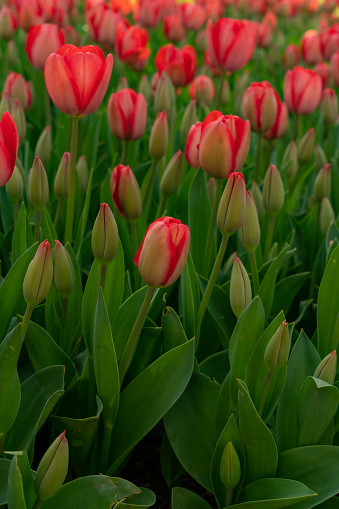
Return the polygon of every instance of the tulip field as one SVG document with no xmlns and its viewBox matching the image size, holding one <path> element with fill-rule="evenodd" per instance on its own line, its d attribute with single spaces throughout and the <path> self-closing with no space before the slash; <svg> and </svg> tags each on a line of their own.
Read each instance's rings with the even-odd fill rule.
<svg viewBox="0 0 339 509">
<path fill-rule="evenodd" d="M 231 506 L 237 509 L 339 509 L 339 371 L 336 363 L 339 338 L 339 0 L 0 0 L 0 509 L 224 509 Z"/>
</svg>

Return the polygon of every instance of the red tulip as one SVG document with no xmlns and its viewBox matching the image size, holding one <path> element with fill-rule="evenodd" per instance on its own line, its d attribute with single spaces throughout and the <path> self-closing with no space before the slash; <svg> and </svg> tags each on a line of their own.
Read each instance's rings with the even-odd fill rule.
<svg viewBox="0 0 339 509">
<path fill-rule="evenodd" d="M 255 45 L 255 34 L 251 24 L 245 21 L 236 20 L 229 18 L 220 18 L 213 27 L 211 19 L 208 21 L 206 30 L 207 46 L 211 61 L 215 67 L 219 67 L 225 71 L 233 72 L 242 68 L 251 58 Z"/>
<path fill-rule="evenodd" d="M 148 36 L 147 31 L 136 26 L 132 26 L 127 28 L 121 23 L 117 27 L 116 44 L 116 48 L 117 54 L 120 60 L 133 69 L 139 71 L 143 70 L 145 67 L 150 54 L 150 49 L 146 47 L 148 40 Z"/>
<path fill-rule="evenodd" d="M 174 86 L 179 87 L 185 86 L 192 81 L 197 67 L 197 57 L 194 49 L 192 46 L 186 45 L 180 50 L 171 44 L 167 44 L 159 49 L 155 58 L 155 64 L 158 71 L 160 74 L 163 70 L 168 74 Z"/>
<path fill-rule="evenodd" d="M 330 60 L 331 56 L 339 50 L 339 23 L 337 23 L 322 32 L 319 37 L 320 39 L 320 47 L 323 55 L 326 60 Z"/>
<path fill-rule="evenodd" d="M 272 29 L 270 25 L 263 22 L 256 23 L 256 42 L 257 46 L 263 48 L 267 48 L 271 45 L 272 39 Z"/>
<path fill-rule="evenodd" d="M 167 39 L 173 42 L 177 42 L 185 38 L 185 29 L 182 24 L 181 17 L 177 14 L 174 13 L 164 17 L 163 22 L 163 31 Z"/>
<path fill-rule="evenodd" d="M 320 76 L 322 83 L 322 87 L 325 88 L 325 87 L 332 78 L 332 76 L 334 81 L 334 76 L 332 66 L 330 63 L 330 67 L 327 63 L 323 62 L 319 62 L 314 68 L 314 71 Z M 333 57 L 334 59 L 334 54 L 331 58 L 331 61 Z"/>
<path fill-rule="evenodd" d="M 18 99 L 24 109 L 27 110 L 30 105 L 32 101 L 32 94 L 28 84 L 22 75 L 14 72 L 10 72 L 5 81 L 3 89 L 3 93 L 9 95 L 13 100 Z"/>
<path fill-rule="evenodd" d="M 9 7 L 5 6 L 0 10 L 0 39 L 9 40 L 12 38 L 14 33 L 17 26 L 17 22 L 15 17 Z"/>
<path fill-rule="evenodd" d="M 215 96 L 215 89 L 212 79 L 205 75 L 199 75 L 194 79 L 189 88 L 189 95 L 192 100 L 197 100 L 198 104 L 204 103 L 210 105 L 213 100 Z"/>
<path fill-rule="evenodd" d="M 126 27 L 128 26 L 128 22 L 119 13 L 115 12 L 104 3 L 97 3 L 86 10 L 86 20 L 88 25 L 90 38 L 98 43 L 113 47 L 115 44 L 117 27 L 120 22 L 125 23 Z"/>
<path fill-rule="evenodd" d="M 109 53 L 105 61 L 104 55 L 101 49 L 95 46 L 90 46 L 78 47 L 71 45 L 64 45 L 55 53 L 53 53 L 47 58 L 44 70 L 46 85 L 49 94 L 53 102 L 60 110 L 69 115 L 76 117 L 90 114 L 97 110 L 103 99 L 107 89 L 112 72 L 113 62 L 113 56 Z"/>
<path fill-rule="evenodd" d="M 157 26 L 161 18 L 162 14 L 162 4 L 163 0 L 140 0 L 138 10 L 138 18 L 141 24 L 148 28 L 153 28 Z"/>
<path fill-rule="evenodd" d="M 329 72 L 331 73 L 331 76 L 335 85 L 338 86 L 339 86 L 339 51 L 332 55 L 330 62 Z"/>
<path fill-rule="evenodd" d="M 19 143 L 19 137 L 15 123 L 9 112 L 5 112 L 2 117 L 0 123 L 0 187 L 4 186 L 10 178 L 13 172 L 16 161 Z"/>
<path fill-rule="evenodd" d="M 123 217 L 129 220 L 135 220 L 140 216 L 142 209 L 142 201 L 139 186 L 134 174 L 130 167 L 119 164 L 113 171 L 111 176 L 110 185 L 111 192 L 114 203 L 119 214 Z"/>
<path fill-rule="evenodd" d="M 270 83 L 266 81 L 262 81 L 264 82 L 252 83 L 245 91 L 242 102 L 242 110 L 245 117 L 250 120 L 252 130 L 256 132 L 265 132 L 273 127 L 277 117 L 278 103 L 279 99 L 276 92 Z"/>
<path fill-rule="evenodd" d="M 44 14 L 41 6 L 37 0 L 25 0 L 18 3 L 17 7 L 18 15 L 18 19 L 20 27 L 27 31 L 34 25 L 42 24 L 44 21 Z"/>
<path fill-rule="evenodd" d="M 187 30 L 194 30 L 194 31 L 198 30 L 202 27 L 205 22 L 206 17 L 205 12 L 203 6 L 196 3 L 187 3 L 187 2 L 180 5 L 182 18 L 182 22 L 184 26 Z"/>
<path fill-rule="evenodd" d="M 278 106 L 277 112 L 276 119 L 275 123 L 271 129 L 264 134 L 264 139 L 275 139 L 279 138 L 284 135 L 287 129 L 288 119 L 288 109 L 285 103 L 281 103 L 280 98 L 277 104 Z"/>
<path fill-rule="evenodd" d="M 201 130 L 202 122 L 196 122 L 189 130 L 186 144 L 185 155 L 188 162 L 192 167 L 196 169 L 200 166 L 199 159 L 198 147 L 200 140 L 201 134 Z"/>
<path fill-rule="evenodd" d="M 134 259 L 144 282 L 151 287 L 167 287 L 174 283 L 180 275 L 186 262 L 189 248 L 190 238 L 190 233 L 188 227 L 179 220 L 171 217 L 162 217 L 153 222 L 148 228 L 143 241 Z"/>
<path fill-rule="evenodd" d="M 308 30 L 303 36 L 301 40 L 301 50 L 302 56 L 305 62 L 310 65 L 314 65 L 322 61 L 323 57 L 320 46 L 320 41 L 319 36 L 316 30 Z"/>
<path fill-rule="evenodd" d="M 298 66 L 292 70 L 288 70 L 285 75 L 284 86 L 284 100 L 289 110 L 294 113 L 301 115 L 312 113 L 318 106 L 321 98 L 322 86 L 321 79 L 315 71 Z"/>
<path fill-rule="evenodd" d="M 59 30 L 57 25 L 53 24 L 47 24 L 32 26 L 28 33 L 25 48 L 29 59 L 33 66 L 43 71 L 47 57 L 52 53 L 54 53 L 65 43 L 65 38 L 63 30 Z"/>
<path fill-rule="evenodd" d="M 137 94 L 133 89 L 122 89 L 116 93 L 112 94 L 109 100 L 107 111 L 109 123 L 112 132 L 118 139 L 133 140 L 139 139 L 143 134 L 145 130 L 147 118 L 147 107 L 145 98 L 142 93 Z"/>
</svg>

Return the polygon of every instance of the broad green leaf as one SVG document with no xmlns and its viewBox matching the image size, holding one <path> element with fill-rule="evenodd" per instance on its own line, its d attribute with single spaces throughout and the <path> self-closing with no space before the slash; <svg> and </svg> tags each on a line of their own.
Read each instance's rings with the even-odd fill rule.
<svg viewBox="0 0 339 509">
<path fill-rule="evenodd" d="M 0 458 L 0 505 L 8 503 L 7 502 L 7 491 L 8 479 L 9 471 L 11 463 L 11 460 Z"/>
<path fill-rule="evenodd" d="M 74 341 L 81 337 L 82 315 L 82 306 L 83 294 L 81 276 L 79 269 L 79 265 L 72 248 L 68 242 L 65 247 L 67 252 L 69 255 L 72 263 L 74 274 L 74 288 L 68 298 L 66 324 L 67 346 L 67 352 L 70 353 Z"/>
<path fill-rule="evenodd" d="M 172 490 L 172 502 L 171 509 L 212 509 L 209 503 L 205 501 L 205 500 L 195 493 L 187 489 L 179 487 L 177 487 Z"/>
<path fill-rule="evenodd" d="M 274 293 L 274 297 L 271 310 L 271 314 L 275 316 L 282 310 L 286 316 L 295 298 L 299 291 L 310 276 L 310 272 L 304 272 L 302 273 L 294 274 L 285 278 L 277 283 L 275 287 Z"/>
<path fill-rule="evenodd" d="M 17 465 L 20 471 L 22 478 L 24 493 L 26 504 L 29 509 L 33 504 L 36 498 L 36 493 L 34 487 L 34 476 L 29 463 L 28 456 L 26 451 L 16 451 L 15 454 L 17 458 Z"/>
<path fill-rule="evenodd" d="M 121 509 L 133 509 L 135 508 L 146 509 L 154 505 L 156 501 L 156 497 L 153 491 L 149 489 L 145 488 L 139 488 L 142 492 L 139 494 L 133 495 L 124 502 L 120 504 Z"/>
<path fill-rule="evenodd" d="M 58 236 L 54 227 L 53 221 L 52 221 L 49 213 L 46 207 L 44 207 L 41 212 L 41 226 L 44 240 L 45 239 L 47 239 L 51 246 L 54 246 L 54 240 L 58 240 Z"/>
<path fill-rule="evenodd" d="M 13 484 L 11 487 L 11 482 L 8 476 L 8 470 L 6 478 L 2 479 L 0 473 L 0 504 L 9 502 L 9 494 L 13 501 L 16 497 L 16 493 L 13 493 L 13 490 L 18 490 L 18 495 L 22 502 L 21 494 L 23 489 L 24 500 L 27 508 L 31 508 L 36 500 L 36 493 L 34 487 L 34 480 L 33 473 L 31 469 L 26 451 L 17 451 L 13 452 L 6 452 L 7 455 L 13 454 L 12 461 L 6 460 L 0 460 L 8 463 L 8 469 L 11 464 L 12 473 L 15 476 L 12 478 Z M 3 494 L 2 496 L 1 487 L 2 483 L 4 483 L 3 490 Z M 0 472 L 1 470 L 1 461 L 0 463 Z M 11 489 L 11 494 L 8 493 Z"/>
<path fill-rule="evenodd" d="M 161 448 L 161 466 L 162 474 L 167 485 L 170 487 L 174 486 L 176 482 L 179 478 L 185 471 L 176 456 L 171 446 L 166 433 L 164 433 Z"/>
<path fill-rule="evenodd" d="M 230 385 L 231 375 L 230 370 L 222 383 L 219 393 L 216 406 L 215 413 L 215 423 L 214 421 L 215 435 L 218 437 L 221 433 L 227 423 L 229 419 L 232 414 L 232 410 L 231 405 L 229 394 L 230 394 Z"/>
<path fill-rule="evenodd" d="M 93 166 L 90 172 L 87 190 L 86 194 L 85 205 L 83 209 L 74 245 L 74 252 L 76 257 L 79 258 L 81 247 L 86 226 L 87 222 L 90 205 L 91 197 L 92 186 L 93 172 Z"/>
<path fill-rule="evenodd" d="M 139 488 L 127 481 L 123 479 L 101 475 L 92 475 L 77 479 L 62 486 L 53 497 L 43 502 L 41 509 L 72 509 L 79 507 L 89 509 L 111 509 L 118 502 L 140 492 Z"/>
<path fill-rule="evenodd" d="M 335 496 L 328 500 L 322 503 L 317 506 L 320 509 L 338 509 L 339 507 L 339 498 Z"/>
<path fill-rule="evenodd" d="M 238 380 L 239 389 L 238 394 L 239 420 L 239 427 L 244 446 L 246 462 L 245 484 L 267 477 L 274 477 L 277 466 L 278 458 L 278 451 L 273 436 L 260 417 L 251 399 L 246 385 L 240 380 Z"/>
<path fill-rule="evenodd" d="M 24 493 L 23 482 L 21 473 L 19 467 L 17 463 L 17 457 L 15 454 L 12 459 L 9 471 L 7 493 L 8 509 L 27 509 Z"/>
<path fill-rule="evenodd" d="M 179 310 L 180 314 L 183 318 L 183 323 L 185 331 L 188 337 L 191 338 L 195 335 L 195 321 L 199 303 L 199 289 L 195 270 L 190 252 L 189 252 L 187 260 L 180 277 L 179 284 Z"/>
<path fill-rule="evenodd" d="M 12 265 L 26 250 L 26 211 L 24 202 L 22 202 L 20 208 L 19 214 L 15 223 L 12 240 Z"/>
<path fill-rule="evenodd" d="M 17 369 L 17 364 L 23 342 L 21 323 L 9 333 L 0 345 L 0 426 L 0 432 L 5 435 L 11 427 L 19 410 L 21 394 L 20 385 Z"/>
<path fill-rule="evenodd" d="M 152 327 L 144 326 L 139 337 L 135 351 L 133 354 L 132 359 L 124 380 L 124 386 L 128 385 L 131 381 L 162 355 L 161 340 L 161 334 L 162 330 L 161 327 Z M 146 326 L 150 321 L 151 320 L 146 320 Z"/>
<path fill-rule="evenodd" d="M 161 319 L 162 337 L 162 344 L 163 352 L 165 353 L 178 346 L 187 342 L 188 340 L 179 317 L 173 308 L 166 306 L 163 311 Z"/>
<path fill-rule="evenodd" d="M 218 352 L 210 356 L 198 365 L 201 372 L 211 378 L 215 378 L 218 383 L 222 384 L 226 377 L 228 373 L 230 368 L 229 363 L 229 359 L 228 350 L 224 351 Z"/>
<path fill-rule="evenodd" d="M 213 493 L 213 489 L 210 477 L 210 467 L 216 443 L 214 432 L 214 414 L 219 390 L 219 386 L 204 375 L 194 372 L 188 385 L 181 397 L 165 416 L 164 421 L 166 432 L 172 447 L 180 462 L 189 474 L 200 484 Z"/>
<path fill-rule="evenodd" d="M 109 473 L 114 472 L 128 454 L 141 439 L 149 432 L 180 397 L 188 384 L 193 368 L 194 344 L 192 340 L 164 354 L 128 384 L 121 394 L 119 407 L 113 430 L 111 450 L 112 465 L 109 469 Z"/>
</svg>

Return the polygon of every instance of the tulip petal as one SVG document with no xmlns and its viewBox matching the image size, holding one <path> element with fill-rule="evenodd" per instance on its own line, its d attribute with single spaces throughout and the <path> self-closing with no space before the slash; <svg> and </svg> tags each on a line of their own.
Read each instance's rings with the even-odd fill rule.
<svg viewBox="0 0 339 509">
<path fill-rule="evenodd" d="M 60 110 L 69 115 L 76 116 L 82 113 L 81 108 L 81 104 L 79 90 L 75 80 L 70 70 L 67 66 L 63 58 L 57 53 L 53 53 L 46 60 L 44 71 L 45 79 L 47 90 L 53 102 Z"/>
<path fill-rule="evenodd" d="M 165 279 L 170 263 L 171 256 L 175 255 L 175 250 L 173 244 L 172 244 L 168 227 L 160 221 L 156 221 L 150 225 L 147 231 L 143 242 L 135 258 L 135 262 L 138 267 L 143 280 L 150 286 L 160 287 Z"/>
<path fill-rule="evenodd" d="M 0 141 L 3 142 L 8 152 L 10 160 L 10 165 L 13 172 L 16 161 L 18 150 L 19 142 L 19 138 L 15 122 L 9 112 L 5 112 L 2 117 L 0 123 Z"/>
<path fill-rule="evenodd" d="M 101 59 L 97 55 L 90 53 L 77 52 L 65 58 L 65 62 L 74 78 L 78 86 L 80 97 L 81 110 L 85 110 L 92 94 L 94 87 L 96 88 L 97 83 L 102 77 L 104 65 Z"/>
<path fill-rule="evenodd" d="M 4 144 L 0 141 L 0 187 L 4 186 L 8 181 L 10 178 L 12 174 L 13 170 L 10 163 L 10 155 L 7 149 Z"/>
<path fill-rule="evenodd" d="M 309 80 L 309 82 L 303 91 L 299 98 L 298 111 L 299 114 L 308 114 L 313 112 L 318 106 L 320 102 L 322 90 L 322 84 L 321 79 L 316 73 L 313 78 Z"/>
<path fill-rule="evenodd" d="M 147 118 L 147 106 L 145 97 L 139 92 L 136 103 L 130 118 L 131 140 L 136 140 L 140 138 L 143 134 L 145 130 L 146 126 Z"/>
<path fill-rule="evenodd" d="M 101 81 L 97 80 L 97 87 L 96 84 L 93 88 L 90 99 L 88 103 L 84 112 L 84 115 L 88 115 L 92 113 L 97 110 L 101 103 L 106 93 L 108 87 L 112 72 L 113 64 L 113 58 L 112 54 L 108 54 L 105 62 L 103 74 L 100 76 L 100 80 Z"/>
</svg>

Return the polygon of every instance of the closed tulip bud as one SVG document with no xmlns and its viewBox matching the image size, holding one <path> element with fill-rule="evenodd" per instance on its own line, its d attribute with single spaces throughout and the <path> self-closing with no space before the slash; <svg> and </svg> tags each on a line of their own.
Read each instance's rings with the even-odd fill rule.
<svg viewBox="0 0 339 509">
<path fill-rule="evenodd" d="M 197 115 L 196 102 L 195 100 L 191 100 L 188 105 L 184 113 L 180 129 L 182 143 L 186 143 L 190 129 L 197 121 Z"/>
<path fill-rule="evenodd" d="M 113 171 L 111 176 L 110 185 L 112 197 L 117 210 L 120 216 L 130 221 L 134 221 L 140 216 L 142 209 L 142 200 L 139 186 L 134 174 L 130 167 L 119 164 Z"/>
<path fill-rule="evenodd" d="M 55 240 L 54 256 L 53 271 L 53 278 L 55 287 L 58 292 L 63 298 L 67 298 L 73 290 L 74 286 L 74 272 L 72 263 L 69 255 L 67 251 L 63 245 L 57 240 Z"/>
<path fill-rule="evenodd" d="M 29 172 L 28 176 L 27 185 L 27 193 L 28 199 L 31 205 L 34 210 L 42 210 L 48 201 L 49 197 L 49 188 L 47 175 L 44 167 L 39 157 L 36 156 L 32 167 Z"/>
<path fill-rule="evenodd" d="M 3 39 L 7 41 L 11 39 L 13 36 L 17 25 L 17 21 L 10 8 L 4 5 L 0 10 L 0 39 Z"/>
<path fill-rule="evenodd" d="M 16 166 L 15 166 L 11 177 L 9 181 L 7 182 L 6 187 L 6 191 L 7 195 L 11 201 L 11 202 L 16 203 L 21 201 L 24 187 L 24 184 L 21 173 L 18 167 Z"/>
<path fill-rule="evenodd" d="M 333 208 L 330 201 L 326 196 L 322 200 L 320 207 L 320 211 L 319 215 L 320 225 L 321 231 L 323 236 L 326 236 L 327 231 L 331 223 L 335 221 L 335 216 Z"/>
<path fill-rule="evenodd" d="M 19 137 L 19 142 L 22 143 L 25 141 L 26 135 L 26 130 L 27 130 L 25 113 L 21 103 L 16 99 L 15 98 L 12 104 L 11 111 L 11 112 L 13 119 L 16 125 Z"/>
<path fill-rule="evenodd" d="M 230 173 L 227 183 L 220 201 L 217 217 L 218 228 L 224 236 L 229 236 L 239 229 L 243 221 L 246 198 L 246 189 L 244 177 L 240 172 Z"/>
<path fill-rule="evenodd" d="M 54 182 L 54 191 L 55 197 L 59 200 L 63 200 L 67 197 L 68 193 L 70 174 L 70 153 L 66 151 L 63 155 L 56 174 Z"/>
<path fill-rule="evenodd" d="M 127 78 L 125 76 L 121 76 L 118 83 L 117 87 L 117 91 L 119 91 L 124 89 L 129 88 L 129 86 Z"/>
<path fill-rule="evenodd" d="M 119 241 L 118 231 L 116 222 L 110 208 L 107 204 L 103 203 L 100 207 L 100 209 L 92 230 L 92 238 L 91 242 L 93 254 L 97 261 L 102 265 L 108 265 L 113 260 L 117 253 Z"/>
<path fill-rule="evenodd" d="M 331 164 L 326 164 L 319 172 L 315 180 L 313 190 L 314 198 L 316 202 L 321 202 L 324 197 L 330 197 L 331 185 Z"/>
<path fill-rule="evenodd" d="M 250 120 L 252 131 L 262 133 L 267 131 L 272 128 L 276 121 L 278 106 L 277 95 L 271 84 L 266 81 L 259 83 L 252 83 L 250 87 L 245 91 L 242 102 L 242 108 L 244 117 Z"/>
<path fill-rule="evenodd" d="M 251 189 L 252 196 L 255 203 L 259 218 L 263 218 L 265 216 L 266 212 L 265 210 L 263 196 L 261 191 L 257 183 L 256 182 L 252 182 Z"/>
<path fill-rule="evenodd" d="M 51 156 L 52 146 L 51 132 L 51 128 L 50 126 L 46 126 L 42 132 L 37 142 L 35 149 L 35 156 L 39 156 L 44 165 L 47 165 L 49 161 Z"/>
<path fill-rule="evenodd" d="M 298 171 L 298 152 L 296 144 L 294 140 L 291 140 L 286 149 L 283 156 L 282 163 L 282 167 L 286 170 L 285 174 L 288 181 L 292 181 L 295 177 Z"/>
<path fill-rule="evenodd" d="M 176 101 L 176 96 L 175 89 L 167 73 L 166 72 L 162 72 L 157 81 L 154 99 L 154 107 L 156 112 L 158 113 L 164 110 L 169 117 L 171 113 L 172 108 Z"/>
<path fill-rule="evenodd" d="M 207 183 L 207 187 L 209 198 L 210 205 L 212 208 L 215 200 L 216 192 L 216 183 L 214 178 L 210 178 Z"/>
<path fill-rule="evenodd" d="M 335 350 L 327 355 L 319 364 L 315 371 L 313 376 L 326 382 L 329 384 L 333 385 L 335 380 L 336 373 L 337 367 L 337 355 Z"/>
<path fill-rule="evenodd" d="M 277 215 L 281 209 L 284 203 L 284 186 L 280 174 L 275 165 L 270 164 L 265 176 L 264 180 L 263 189 L 263 201 L 265 209 L 269 216 L 273 217 Z"/>
<path fill-rule="evenodd" d="M 165 154 L 167 149 L 168 141 L 168 124 L 166 112 L 162 111 L 163 112 L 158 113 L 155 121 L 152 128 L 149 141 L 149 152 L 152 159 L 157 160 L 161 159 Z"/>
<path fill-rule="evenodd" d="M 264 356 L 264 360 L 267 370 L 272 372 L 278 370 L 284 365 L 287 360 L 290 346 L 289 337 L 288 324 L 285 320 L 279 327 L 275 333 L 270 340 L 266 348 Z"/>
<path fill-rule="evenodd" d="M 171 217 L 162 217 L 151 223 L 147 230 L 143 241 L 134 259 L 143 280 L 148 286 L 165 288 L 171 285 L 177 280 L 181 273 L 186 262 L 189 248 L 190 238 L 190 233 L 188 227 L 179 220 Z"/>
<path fill-rule="evenodd" d="M 316 171 L 319 171 L 324 165 L 327 164 L 327 159 L 324 151 L 320 145 L 318 143 L 315 147 L 314 152 L 315 167 Z"/>
<path fill-rule="evenodd" d="M 171 159 L 167 165 L 160 182 L 160 191 L 163 196 L 167 198 L 176 192 L 179 186 L 181 177 L 182 169 L 182 152 L 180 149 Z"/>
<path fill-rule="evenodd" d="M 85 155 L 83 155 L 79 157 L 76 167 L 77 174 L 80 188 L 83 193 L 86 194 L 88 185 L 89 175 L 87 160 Z"/>
<path fill-rule="evenodd" d="M 333 126 L 336 124 L 338 113 L 338 101 L 336 93 L 332 88 L 326 88 L 323 92 L 320 104 L 320 109 L 323 115 L 324 119 L 326 125 Z"/>
<path fill-rule="evenodd" d="M 247 306 L 252 300 L 252 291 L 250 282 L 248 274 L 243 264 L 239 258 L 235 256 L 232 270 L 231 274 L 230 287 L 230 302 L 233 313 L 234 313 L 238 319 L 242 313 Z"/>
<path fill-rule="evenodd" d="M 65 436 L 65 431 L 59 435 L 47 450 L 40 462 L 35 477 L 34 486 L 38 499 L 45 500 L 52 497 L 59 489 L 62 485 L 66 477 L 68 468 L 69 457 L 68 442 Z"/>
<path fill-rule="evenodd" d="M 34 257 L 28 267 L 23 284 L 23 295 L 28 306 L 35 306 L 41 303 L 47 296 L 51 286 L 53 275 L 53 265 L 51 251 L 49 242 L 46 240 L 40 244 Z"/>
<path fill-rule="evenodd" d="M 10 94 L 8 93 L 2 93 L 0 104 L 0 118 L 1 118 L 4 112 L 11 112 L 12 108 L 12 98 Z"/>
<path fill-rule="evenodd" d="M 200 140 L 201 134 L 201 130 L 202 122 L 197 122 L 191 126 L 187 138 L 185 153 L 186 158 L 190 166 L 196 169 L 200 166 L 199 158 L 198 147 Z"/>
<path fill-rule="evenodd" d="M 7 44 L 6 51 L 6 61 L 9 67 L 17 66 L 19 62 L 19 57 L 18 50 L 16 44 L 14 40 L 10 40 Z"/>
<path fill-rule="evenodd" d="M 237 453 L 231 441 L 225 447 L 221 458 L 220 465 L 220 477 L 222 482 L 227 489 L 232 489 L 240 482 L 241 476 L 241 466 L 239 458 Z"/>
<path fill-rule="evenodd" d="M 18 168 L 21 174 L 24 183 L 25 185 L 26 179 L 26 175 L 25 170 L 21 161 L 18 157 L 16 160 L 16 165 Z"/>
<path fill-rule="evenodd" d="M 152 98 L 152 89 L 150 83 L 146 74 L 142 74 L 138 87 L 138 92 L 142 94 L 145 98 L 147 102 L 150 102 Z"/>
<path fill-rule="evenodd" d="M 240 239 L 243 246 L 247 252 L 254 252 L 259 244 L 260 240 L 260 228 L 257 209 L 252 195 L 249 189 L 246 193 L 246 198 L 244 215 L 242 224 L 240 228 L 239 233 Z"/>
<path fill-rule="evenodd" d="M 311 159 L 313 151 L 315 138 L 315 133 L 314 128 L 310 128 L 305 134 L 301 140 L 299 145 L 298 148 L 298 159 L 300 163 L 305 163 L 309 161 Z"/>
<path fill-rule="evenodd" d="M 215 89 L 212 79 L 205 75 L 199 75 L 194 79 L 189 88 L 189 93 L 191 100 L 197 100 L 198 105 L 205 104 L 209 106 L 212 102 L 215 96 Z"/>
</svg>

